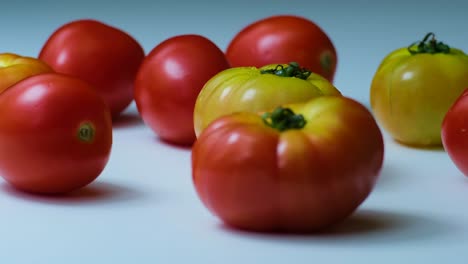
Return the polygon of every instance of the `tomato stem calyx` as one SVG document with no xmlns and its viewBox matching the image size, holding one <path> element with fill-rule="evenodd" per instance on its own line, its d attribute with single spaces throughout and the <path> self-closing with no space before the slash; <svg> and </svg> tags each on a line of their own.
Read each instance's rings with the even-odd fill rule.
<svg viewBox="0 0 468 264">
<path fill-rule="evenodd" d="M 301 68 L 297 62 L 290 62 L 285 68 L 283 65 L 279 64 L 273 69 L 262 70 L 260 74 L 274 74 L 278 76 L 285 77 L 294 77 L 299 78 L 305 80 L 311 75 L 310 71 L 304 68 Z"/>
<path fill-rule="evenodd" d="M 306 120 L 302 114 L 296 114 L 289 108 L 285 108 L 280 106 L 271 112 L 264 113 L 262 116 L 263 122 L 267 125 L 282 132 L 283 131 L 291 129 L 299 129 L 303 128 L 306 124 Z"/>
<path fill-rule="evenodd" d="M 412 54 L 427 53 L 431 54 L 442 53 L 450 53 L 450 47 L 444 43 L 436 40 L 435 35 L 434 33 L 430 32 L 431 33 L 427 33 L 423 40 L 413 43 L 408 47 L 408 51 Z"/>
<path fill-rule="evenodd" d="M 89 143 L 93 142 L 95 135 L 95 130 L 94 126 L 90 123 L 89 122 L 85 122 L 81 124 L 80 125 L 77 131 L 77 136 L 80 141 L 84 142 Z"/>
</svg>

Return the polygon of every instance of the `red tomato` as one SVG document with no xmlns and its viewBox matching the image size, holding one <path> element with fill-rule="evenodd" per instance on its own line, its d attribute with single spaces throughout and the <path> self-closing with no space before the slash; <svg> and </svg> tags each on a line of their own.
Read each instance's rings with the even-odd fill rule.
<svg viewBox="0 0 468 264">
<path fill-rule="evenodd" d="M 23 79 L 37 74 L 49 72 L 53 72 L 53 70 L 44 62 L 35 58 L 22 56 L 12 53 L 0 53 L 0 93 L 12 85 Z"/>
<path fill-rule="evenodd" d="M 40 193 L 65 193 L 82 187 L 90 183 L 98 177 L 107 163 L 110 154 L 112 142 L 112 123 L 111 116 L 108 106 L 90 85 L 80 79 L 56 73 L 46 73 L 27 78 L 10 87 L 0 97 L 0 150 L 0 174 L 4 179 L 15 187 L 24 191 Z"/>
<path fill-rule="evenodd" d="M 239 112 L 221 117 L 212 122 L 199 136 L 192 149 L 192 172 L 194 185 L 203 204 L 227 224 L 239 228 L 260 231 L 315 231 L 336 224 L 351 214 L 366 198 L 372 190 L 383 163 L 384 145 L 382 134 L 372 115 L 364 106 L 349 98 L 337 96 L 324 96 L 314 98 L 303 104 L 290 105 L 263 118 L 256 114 L 248 112 Z"/>
<path fill-rule="evenodd" d="M 446 114 L 443 120 L 441 134 L 443 146 L 451 159 L 459 170 L 466 176 L 468 176 L 468 90 L 467 88 L 459 98 L 454 103 Z"/>
<path fill-rule="evenodd" d="M 163 140 L 181 145 L 191 145 L 195 139 L 193 116 L 196 99 L 204 84 L 213 76 L 219 72 L 230 67 L 224 54 L 211 40 L 199 35 L 181 35 L 167 39 L 155 47 L 144 60 L 138 73 L 135 84 L 135 100 L 139 113 L 146 124 Z"/>
<path fill-rule="evenodd" d="M 337 54 L 334 45 L 328 36 L 318 25 L 311 21 L 302 17 L 287 15 L 279 15 L 265 18 L 250 24 L 237 33 L 228 45 L 226 55 L 232 67 L 249 66 L 261 67 L 270 64 L 286 64 L 292 61 L 296 61 L 300 65 L 324 77 L 331 82 L 333 82 L 337 63 Z"/>
<path fill-rule="evenodd" d="M 143 59 L 145 54 L 143 49 L 138 42 L 127 33 L 98 21 L 92 20 L 77 20 L 64 25 L 55 31 L 49 38 L 44 45 L 38 57 L 45 61 L 57 72 L 69 74 L 80 78 L 92 84 L 103 97 L 108 104 L 115 119 L 133 100 L 133 85 L 135 76 L 139 66 Z"/>
</svg>

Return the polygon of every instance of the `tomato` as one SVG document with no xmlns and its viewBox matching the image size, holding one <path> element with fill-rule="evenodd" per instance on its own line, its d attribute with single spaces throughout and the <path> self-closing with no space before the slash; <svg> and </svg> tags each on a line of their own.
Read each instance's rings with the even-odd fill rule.
<svg viewBox="0 0 468 264">
<path fill-rule="evenodd" d="M 57 72 L 68 74 L 82 79 L 92 84 L 110 107 L 114 119 L 133 101 L 133 91 L 134 79 L 139 66 L 144 58 L 145 54 L 143 49 L 137 41 L 127 33 L 119 29 L 95 20 L 84 19 L 86 20 L 76 20 L 63 25 L 51 34 L 40 51 L 39 58 L 45 61 Z"/>
<path fill-rule="evenodd" d="M 403 144 L 418 147 L 437 147 L 442 145 L 441 138 L 441 127 L 442 121 L 449 108 L 468 85 L 468 56 L 461 51 L 436 40 L 433 33 L 429 33 L 422 41 L 411 45 L 407 48 L 400 48 L 392 52 L 384 58 L 376 72 L 371 83 L 370 96 L 371 107 L 377 119 L 384 129 L 397 141 Z"/>
<path fill-rule="evenodd" d="M 441 135 L 443 146 L 445 150 L 458 169 L 466 176 L 468 176 L 468 105 L 468 85 L 462 94 L 449 109 L 443 119 Z"/>
<path fill-rule="evenodd" d="M 223 116 L 212 122 L 202 133 L 192 148 L 192 170 L 193 182 L 197 193 L 203 204 L 226 224 L 238 228 L 259 231 L 315 231 L 329 227 L 343 220 L 358 208 L 371 192 L 379 175 L 383 163 L 384 145 L 382 134 L 370 111 L 355 100 L 341 96 L 323 96 L 314 98 L 304 103 L 287 105 L 261 115 L 249 112 L 239 112 Z"/>
<path fill-rule="evenodd" d="M 212 41 L 201 35 L 188 34 L 171 37 L 160 43 L 147 55 L 138 72 L 135 84 L 135 101 L 139 112 L 143 120 L 162 140 L 181 145 L 191 145 L 195 139 L 193 120 L 193 112 L 196 99 L 204 84 L 213 76 L 219 72 L 230 67 L 224 54 Z"/>
<path fill-rule="evenodd" d="M 22 56 L 17 54 L 11 53 L 0 53 L 0 93 L 12 85 L 27 77 L 39 74 L 53 71 L 46 63 L 38 59 L 32 57 Z"/>
<path fill-rule="evenodd" d="M 248 25 L 236 34 L 228 45 L 226 55 L 232 67 L 250 66 L 261 67 L 270 64 L 283 64 L 291 61 L 295 61 L 306 68 L 324 77 L 331 82 L 333 81 L 337 65 L 337 52 L 331 40 L 324 30 L 312 21 L 303 17 L 288 15 L 274 15 L 254 22 Z"/>
<path fill-rule="evenodd" d="M 318 74 L 312 73 L 307 69 L 301 68 L 299 64 L 295 63 L 287 64 L 271 64 L 260 68 L 252 67 L 236 67 L 225 70 L 212 77 L 204 86 L 196 101 L 194 113 L 194 124 L 197 137 L 207 125 L 216 118 L 229 113 L 240 111 L 258 112 L 270 109 L 278 105 L 286 103 L 301 102 L 317 96 L 328 95 L 341 95 L 340 91 L 327 80 Z"/>
<path fill-rule="evenodd" d="M 90 84 L 77 78 L 57 73 L 45 73 L 30 77 L 19 82 L 7 89 L 0 97 L 0 150 L 0 175 L 13 186 L 23 191 L 46 194 L 66 193 L 85 186 L 97 178 L 105 167 L 109 158 L 112 144 L 112 123 L 110 111 L 107 105 Z"/>
</svg>

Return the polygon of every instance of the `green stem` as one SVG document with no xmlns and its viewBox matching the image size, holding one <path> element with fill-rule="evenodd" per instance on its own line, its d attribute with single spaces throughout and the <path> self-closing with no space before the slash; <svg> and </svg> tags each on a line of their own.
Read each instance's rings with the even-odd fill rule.
<svg viewBox="0 0 468 264">
<path fill-rule="evenodd" d="M 303 128 L 306 124 L 306 120 L 305 120 L 303 115 L 299 114 L 295 114 L 291 109 L 278 106 L 274 111 L 263 114 L 262 118 L 265 124 L 269 126 L 282 132 L 289 129 L 299 129 Z"/>
<path fill-rule="evenodd" d="M 280 64 L 275 67 L 274 69 L 263 70 L 262 69 L 261 74 L 274 74 L 278 76 L 285 77 L 294 77 L 299 78 L 305 80 L 311 75 L 310 71 L 304 68 L 301 68 L 297 62 L 291 62 L 285 67 Z"/>
<path fill-rule="evenodd" d="M 408 51 L 412 54 L 416 54 L 427 53 L 431 54 L 442 53 L 450 53 L 450 47 L 442 42 L 436 40 L 435 35 L 435 34 L 431 32 L 426 34 L 423 40 L 413 43 L 408 47 Z"/>
</svg>

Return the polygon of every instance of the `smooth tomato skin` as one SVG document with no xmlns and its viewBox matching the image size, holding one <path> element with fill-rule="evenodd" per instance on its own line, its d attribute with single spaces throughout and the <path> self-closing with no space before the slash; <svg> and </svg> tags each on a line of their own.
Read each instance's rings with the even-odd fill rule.
<svg viewBox="0 0 468 264">
<path fill-rule="evenodd" d="M 445 150 L 458 169 L 466 176 L 468 176 L 468 104 L 468 88 L 463 93 L 455 102 L 451 107 L 445 116 L 443 121 L 441 134 L 443 146 Z"/>
<path fill-rule="evenodd" d="M 22 56 L 18 54 L 12 53 L 0 53 L 0 93 L 7 89 L 9 87 L 27 77 L 43 73 L 53 72 L 52 68 L 44 62 L 36 58 L 26 56 Z"/>
<path fill-rule="evenodd" d="M 158 44 L 147 56 L 139 69 L 135 83 L 135 101 L 139 112 L 144 122 L 163 140 L 180 145 L 192 145 L 195 139 L 193 120 L 193 112 L 196 99 L 204 84 L 213 76 L 219 72 L 230 67 L 224 54 L 212 41 L 203 36 L 190 34 L 191 35 L 181 35 L 172 37 Z"/>
<path fill-rule="evenodd" d="M 257 112 L 268 110 L 278 105 L 300 102 L 304 102 L 312 98 L 319 96 L 334 96 L 341 95 L 341 92 L 327 80 L 318 74 L 313 73 L 305 80 L 294 77 L 284 77 L 271 74 L 261 74 L 262 71 L 276 68 L 278 64 L 270 64 L 259 68 L 253 67 L 233 67 L 220 72 L 207 81 L 196 99 L 194 113 L 194 123 L 195 133 L 198 137 L 203 130 L 214 120 L 223 115 L 241 111 Z M 288 65 L 281 64 L 285 67 Z"/>
<path fill-rule="evenodd" d="M 238 228 L 257 231 L 284 231 L 301 232 L 318 231 L 338 223 L 354 212 L 372 191 L 382 166 L 384 155 L 384 143 L 381 131 L 372 115 L 363 105 L 349 98 L 338 96 L 316 97 L 305 103 L 289 105 L 293 112 L 303 114 L 308 124 L 303 128 L 280 132 L 265 125 L 259 114 L 244 112 L 235 113 L 218 118 L 205 129 L 192 147 L 192 176 L 196 191 L 203 204 L 226 224 Z"/>
<path fill-rule="evenodd" d="M 226 55 L 232 67 L 252 66 L 257 67 L 261 67 L 270 64 L 287 63 L 294 61 L 314 72 L 326 78 L 328 81 L 333 82 L 337 65 L 337 53 L 333 43 L 325 31 L 312 21 L 302 17 L 290 15 L 277 15 L 264 18 L 248 25 L 236 34 L 228 45 Z"/>
<path fill-rule="evenodd" d="M 407 48 L 400 48 L 390 53 L 383 59 L 372 80 L 370 92 L 370 101 L 372 110 L 381 126 L 397 141 L 403 144 L 418 147 L 437 147 L 442 146 L 441 135 L 441 126 L 444 117 L 450 107 L 468 85 L 468 56 L 460 50 L 452 48 L 449 54 L 421 54 L 411 55 Z"/>
<path fill-rule="evenodd" d="M 145 55 L 143 48 L 134 38 L 127 33 L 117 28 L 96 20 L 85 19 L 73 21 L 63 25 L 51 34 L 40 51 L 39 58 L 49 64 L 56 72 L 68 74 L 82 79 L 93 85 L 109 106 L 113 117 L 116 118 L 133 101 L 133 86 L 136 73 Z"/>
<path fill-rule="evenodd" d="M 107 105 L 90 84 L 77 78 L 57 73 L 46 73 L 27 78 L 19 82 L 8 89 L 0 96 L 0 150 L 0 174 L 5 180 L 18 189 L 29 192 L 47 194 L 57 194 L 66 193 L 83 187 L 95 180 L 101 173 L 107 164 L 110 154 L 112 143 L 112 122 L 110 110 Z M 87 123 L 94 129 L 94 136 L 84 140 L 79 137 L 79 132 Z"/>
</svg>

